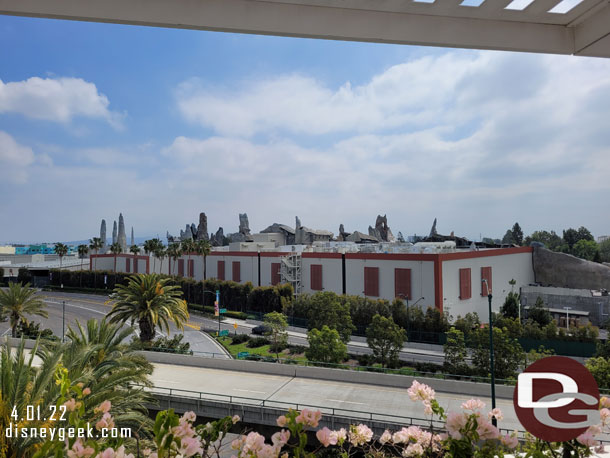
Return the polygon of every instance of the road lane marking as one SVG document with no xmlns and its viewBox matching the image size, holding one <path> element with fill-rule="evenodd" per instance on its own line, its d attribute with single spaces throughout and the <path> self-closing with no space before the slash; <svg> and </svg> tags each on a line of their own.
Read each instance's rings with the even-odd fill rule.
<svg viewBox="0 0 610 458">
<path fill-rule="evenodd" d="M 327 401 L 343 403 L 353 404 L 366 405 L 366 403 L 357 402 L 349 401 L 340 400 L 334 399 L 326 399 Z"/>
<path fill-rule="evenodd" d="M 86 307 L 72 304 L 68 303 L 66 303 L 66 305 L 72 307 L 81 309 L 103 315 L 106 315 L 106 313 Z M 57 304 L 62 305 L 62 302 L 53 301 L 46 299 L 45 298 L 45 302 Z"/>
<path fill-rule="evenodd" d="M 196 330 L 200 330 L 200 326 L 196 326 L 192 324 L 188 323 L 185 323 L 186 326 L 191 327 L 191 328 Z"/>
<path fill-rule="evenodd" d="M 245 389 L 239 389 L 235 388 L 232 390 L 237 391 L 253 393 L 266 394 L 266 391 L 249 390 Z"/>
<path fill-rule="evenodd" d="M 46 298 L 60 299 L 74 301 L 89 303 L 102 306 L 103 305 L 108 305 L 105 303 L 109 301 L 107 301 L 103 302 L 83 299 L 76 297 L 53 296 L 43 296 Z"/>
</svg>

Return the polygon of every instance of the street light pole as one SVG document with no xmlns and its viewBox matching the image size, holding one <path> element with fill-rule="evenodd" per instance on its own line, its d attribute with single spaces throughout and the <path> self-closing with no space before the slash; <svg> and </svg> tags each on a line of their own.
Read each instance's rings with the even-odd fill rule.
<svg viewBox="0 0 610 458">
<path fill-rule="evenodd" d="M 571 310 L 571 307 L 563 307 L 566 311 L 566 320 L 567 332 L 569 332 L 569 310 Z"/>
<path fill-rule="evenodd" d="M 65 301 L 62 301 L 62 344 L 65 340 Z"/>
<path fill-rule="evenodd" d="M 490 353 L 491 384 L 492 410 L 496 408 L 495 385 L 495 369 L 494 358 L 493 335 L 493 329 L 492 306 L 492 294 L 487 279 L 483 279 L 482 282 L 486 284 L 488 295 L 489 321 L 489 331 Z M 497 427 L 497 420 L 495 416 L 492 419 L 492 424 Z"/>
</svg>

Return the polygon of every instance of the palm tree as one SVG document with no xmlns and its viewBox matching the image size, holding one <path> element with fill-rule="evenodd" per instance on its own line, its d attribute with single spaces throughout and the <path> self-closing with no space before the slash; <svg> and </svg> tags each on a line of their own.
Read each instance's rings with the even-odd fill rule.
<svg viewBox="0 0 610 458">
<path fill-rule="evenodd" d="M 160 274 L 162 274 L 162 267 L 163 259 L 167 256 L 167 252 L 164 246 L 162 245 L 161 245 L 156 248 L 154 252 L 154 256 L 160 260 Z"/>
<path fill-rule="evenodd" d="M 182 251 L 187 255 L 187 270 L 186 268 L 187 273 L 186 277 L 190 276 L 189 274 L 189 269 L 190 259 L 191 253 L 195 251 L 194 250 L 195 244 L 192 238 L 189 238 L 182 241 L 181 244 Z M 193 271 L 193 275 L 194 277 L 194 273 Z"/>
<path fill-rule="evenodd" d="M 174 260 L 174 270 L 176 266 L 177 265 L 175 265 L 178 258 L 182 257 L 182 251 L 180 243 L 172 243 L 172 244 L 168 246 L 167 251 L 168 258 L 169 258 Z M 169 268 L 169 274 L 171 277 L 172 271 L 171 266 L 171 262 L 170 261 Z"/>
<path fill-rule="evenodd" d="M 144 250 L 147 255 L 151 253 L 154 255 L 154 254 L 158 249 L 163 248 L 163 244 L 161 240 L 157 238 L 154 238 L 149 240 L 145 241 L 144 246 Z M 157 256 L 153 256 L 153 273 L 155 272 L 156 264 L 156 257 Z"/>
<path fill-rule="evenodd" d="M 136 272 L 137 270 L 137 262 L 136 256 L 139 254 L 141 250 L 140 249 L 137 245 L 134 245 L 130 246 L 129 250 L 133 255 L 133 266 L 132 271 Z"/>
<path fill-rule="evenodd" d="M 18 458 L 29 458 L 34 454 L 36 444 L 44 442 L 40 437 L 28 438 L 15 437 L 7 438 L 4 433 L 11 424 L 15 425 L 15 420 L 10 416 L 14 408 L 18 412 L 26 412 L 27 406 L 45 406 L 55 405 L 58 397 L 58 388 L 54 381 L 55 372 L 62 353 L 51 355 L 39 364 L 34 363 L 37 347 L 30 351 L 25 349 L 25 340 L 21 340 L 21 343 L 13 349 L 9 339 L 0 349 L 0 432 L 0 448 L 3 457 Z M 44 427 L 48 428 L 48 421 L 34 419 L 33 421 L 23 422 L 22 427 L 40 429 Z"/>
<path fill-rule="evenodd" d="M 48 319 L 48 312 L 45 310 L 46 306 L 40 296 L 36 296 L 37 292 L 36 289 L 30 287 L 28 282 L 24 287 L 19 283 L 9 283 L 8 289 L 0 290 L 0 308 L 3 312 L 8 314 L 10 323 L 12 337 L 16 337 L 17 326 L 22 322 L 27 323 L 28 321 L 25 315 L 37 315 Z"/>
<path fill-rule="evenodd" d="M 194 247 L 194 252 L 199 255 L 203 257 L 203 280 L 207 279 L 207 275 L 206 260 L 207 256 L 210 254 L 211 248 L 209 241 L 204 239 L 200 239 L 195 242 Z"/>
<path fill-rule="evenodd" d="M 116 267 L 117 255 L 122 253 L 122 247 L 119 243 L 115 242 L 110 246 L 110 250 L 114 255 L 114 271 L 116 274 Z"/>
<path fill-rule="evenodd" d="M 132 324 L 137 322 L 140 330 L 140 341 L 151 342 L 155 335 L 155 326 L 159 326 L 169 334 L 169 321 L 173 321 L 180 330 L 184 330 L 183 325 L 189 318 L 186 302 L 182 298 L 182 292 L 179 286 L 173 285 L 167 285 L 171 278 L 162 278 L 159 274 L 137 274 L 130 276 L 127 285 L 117 285 L 114 290 L 113 298 L 117 300 L 108 316 L 111 323 L 124 323 L 128 321 Z"/>
<path fill-rule="evenodd" d="M 104 246 L 104 242 L 99 237 L 95 237 L 91 239 L 90 238 L 89 243 L 90 243 L 89 248 L 94 251 L 96 255 L 95 259 L 94 270 L 94 288 L 98 285 L 96 284 L 97 266 L 97 253 L 98 255 L 100 249 Z"/>
<path fill-rule="evenodd" d="M 55 253 L 58 255 L 60 263 L 59 272 L 59 278 L 60 286 L 63 287 L 63 285 L 61 279 L 61 275 L 62 261 L 63 257 L 67 254 L 68 250 L 68 246 L 62 243 L 58 242 L 56 243 L 55 244 Z"/>
<path fill-rule="evenodd" d="M 89 249 L 87 245 L 83 244 L 79 245 L 78 246 L 78 253 L 79 257 L 81 260 L 81 269 L 80 279 L 79 284 L 80 282 L 80 287 L 82 287 L 82 279 L 83 261 L 84 257 L 88 254 Z"/>
</svg>

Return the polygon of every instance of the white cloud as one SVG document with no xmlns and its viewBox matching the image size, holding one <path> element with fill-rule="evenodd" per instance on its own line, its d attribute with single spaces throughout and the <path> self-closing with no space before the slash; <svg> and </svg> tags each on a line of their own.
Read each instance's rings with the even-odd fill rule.
<svg viewBox="0 0 610 458">
<path fill-rule="evenodd" d="M 74 117 L 81 117 L 103 119 L 116 128 L 121 128 L 123 115 L 109 110 L 109 99 L 103 94 L 99 93 L 96 85 L 79 78 L 46 78 L 32 77 L 23 81 L 3 83 L 0 79 L 0 113 L 18 113 L 30 118 L 65 123 L 70 123 Z"/>
<path fill-rule="evenodd" d="M 28 168 L 35 160 L 35 156 L 31 148 L 17 143 L 14 138 L 4 131 L 0 131 L 0 170 L 2 170 L 2 177 L 10 182 L 17 183 L 26 183 L 28 176 Z"/>
</svg>

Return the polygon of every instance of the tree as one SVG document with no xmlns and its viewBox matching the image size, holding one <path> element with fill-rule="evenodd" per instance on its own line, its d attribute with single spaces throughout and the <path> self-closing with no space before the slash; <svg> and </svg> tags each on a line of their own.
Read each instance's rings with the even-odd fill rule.
<svg viewBox="0 0 610 458">
<path fill-rule="evenodd" d="M 308 333 L 308 339 L 309 347 L 304 354 L 308 360 L 312 361 L 337 364 L 344 360 L 347 356 L 347 348 L 345 344 L 342 340 L 339 333 L 336 329 L 330 329 L 328 326 L 324 325 L 321 330 L 315 329 L 311 329 Z"/>
<path fill-rule="evenodd" d="M 172 273 L 172 268 L 170 260 L 172 260 L 173 258 L 174 264 L 174 270 L 176 266 L 176 262 L 182 255 L 182 251 L 180 243 L 171 243 L 167 248 L 167 253 L 169 265 L 169 275 L 173 274 Z"/>
<path fill-rule="evenodd" d="M 155 337 L 155 327 L 159 326 L 169 334 L 169 322 L 173 321 L 179 329 L 183 331 L 183 324 L 187 321 L 189 316 L 186 303 L 182 298 L 182 292 L 179 286 L 173 285 L 168 285 L 170 278 L 162 278 L 157 274 L 136 274 L 129 277 L 127 285 L 117 285 L 112 296 L 116 301 L 108 315 L 111 323 L 124 323 L 128 321 L 133 325 L 137 321 L 140 331 L 140 341 L 149 342 Z"/>
<path fill-rule="evenodd" d="M 140 248 L 136 245 L 131 245 L 129 249 L 129 251 L 134 255 L 134 259 L 140 252 Z"/>
<path fill-rule="evenodd" d="M 514 237 L 512 232 L 509 228 L 505 234 L 502 239 L 502 244 L 507 245 L 511 245 L 515 243 Z"/>
<path fill-rule="evenodd" d="M 167 255 L 167 251 L 163 245 L 161 245 L 156 248 L 154 252 L 154 256 L 160 260 L 160 272 L 158 273 L 162 274 L 162 268 L 163 260 Z"/>
<path fill-rule="evenodd" d="M 81 271 L 79 283 L 82 288 L 82 280 L 83 260 L 84 258 L 87 254 L 89 250 L 88 246 L 84 244 L 78 245 L 78 249 L 77 247 L 79 257 L 81 260 Z"/>
<path fill-rule="evenodd" d="M 520 296 L 517 292 L 510 291 L 507 296 L 502 307 L 500 308 L 500 312 L 504 317 L 515 318 L 519 318 L 519 306 L 520 308 L 519 300 Z"/>
<path fill-rule="evenodd" d="M 524 244 L 523 243 L 523 239 L 524 235 L 522 230 L 518 222 L 516 222 L 513 226 L 511 231 L 513 240 L 515 244 L 520 245 Z"/>
<path fill-rule="evenodd" d="M 494 360 L 495 374 L 496 378 L 501 379 L 507 379 L 514 378 L 521 363 L 524 359 L 524 353 L 523 349 L 516 339 L 510 337 L 507 331 L 494 326 L 493 331 Z M 487 327 L 482 329 L 477 330 L 473 335 L 474 350 L 473 355 L 473 365 L 483 377 L 490 374 L 489 328 Z"/>
<path fill-rule="evenodd" d="M 55 245 L 55 252 L 59 258 L 60 265 L 59 268 L 59 282 L 62 287 L 63 287 L 61 280 L 61 275 L 62 261 L 63 257 L 67 254 L 68 250 L 68 246 L 62 243 L 58 242 Z"/>
<path fill-rule="evenodd" d="M 345 343 L 349 342 L 352 333 L 354 329 L 351 318 L 348 304 L 342 304 L 337 295 L 333 292 L 321 292 L 313 295 L 310 298 L 307 311 L 308 329 L 321 329 L 325 325 L 332 329 L 336 329 Z"/>
<path fill-rule="evenodd" d="M 600 256 L 602 262 L 610 262 L 610 239 L 607 239 L 599 244 L 599 248 Z"/>
<path fill-rule="evenodd" d="M 590 240 L 581 239 L 573 246 L 572 251 L 573 255 L 582 259 L 593 261 L 596 254 L 599 250 L 598 244 L 594 241 Z"/>
<path fill-rule="evenodd" d="M 553 231 L 547 232 L 549 231 L 542 230 L 540 231 L 535 231 L 523 241 L 526 246 L 530 246 L 532 242 L 539 242 L 544 244 L 546 248 L 550 250 L 556 251 L 562 246 L 564 242 L 562 238 Z"/>
<path fill-rule="evenodd" d="M 194 276 L 194 271 L 192 276 L 190 272 L 189 271 L 189 267 L 191 254 L 193 253 L 195 248 L 195 244 L 192 238 L 184 239 L 181 243 L 181 248 L 183 253 L 187 255 L 187 263 L 186 276 L 189 277 Z"/>
<path fill-rule="evenodd" d="M 96 255 L 94 263 L 94 287 L 98 284 L 96 283 L 97 267 L 97 255 L 99 251 L 103 246 L 103 242 L 100 237 L 95 237 L 91 239 L 90 238 L 89 243 L 90 243 L 89 248 L 94 251 Z"/>
<path fill-rule="evenodd" d="M 585 364 L 587 368 L 591 373 L 597 382 L 600 389 L 606 391 L 610 386 L 610 362 L 607 358 L 601 357 L 594 357 L 588 359 Z"/>
<path fill-rule="evenodd" d="M 383 368 L 396 364 L 399 358 L 399 354 L 407 338 L 406 331 L 398 326 L 391 317 L 386 317 L 376 314 L 366 331 L 367 343 L 377 361 L 381 363 Z"/>
<path fill-rule="evenodd" d="M 475 312 L 468 312 L 464 317 L 458 316 L 453 326 L 464 334 L 465 338 L 468 338 L 470 334 L 480 328 L 481 323 L 478 314 Z"/>
<path fill-rule="evenodd" d="M 153 238 L 145 241 L 143 246 L 146 254 L 148 255 L 153 254 L 153 273 L 156 272 L 156 255 L 155 253 L 159 250 L 163 248 L 163 244 L 161 240 L 157 238 Z"/>
<path fill-rule="evenodd" d="M 452 327 L 446 334 L 447 339 L 444 347 L 444 367 L 445 371 L 451 374 L 462 374 L 467 373 L 468 367 L 466 363 L 467 353 L 465 342 L 464 333 L 458 329 Z"/>
<path fill-rule="evenodd" d="M 286 331 L 288 324 L 284 314 L 277 312 L 272 312 L 264 315 L 264 322 L 269 326 L 270 330 L 268 334 L 271 341 L 271 348 L 275 349 L 276 357 L 279 361 L 279 350 L 287 344 L 288 336 Z"/>
<path fill-rule="evenodd" d="M 7 289 L 0 289 L 0 308 L 4 314 L 8 314 L 12 337 L 16 337 L 17 328 L 21 322 L 28 322 L 26 315 L 35 315 L 48 318 L 45 304 L 41 297 L 37 295 L 36 289 L 30 287 L 29 283 L 23 286 L 19 283 L 14 283 L 10 282 Z"/>
<path fill-rule="evenodd" d="M 122 253 L 122 247 L 117 241 L 110 246 L 110 250 L 114 255 L 114 271 L 116 274 L 116 269 L 117 255 Z"/>
<path fill-rule="evenodd" d="M 524 369 L 528 366 L 541 359 L 546 357 L 553 356 L 555 353 L 553 349 L 547 349 L 542 345 L 537 349 L 532 349 L 526 353 L 526 366 Z"/>
<path fill-rule="evenodd" d="M 534 305 L 528 311 L 528 318 L 532 320 L 538 324 L 540 328 L 542 328 L 549 324 L 553 320 L 552 316 L 545 306 L 542 298 L 538 296 Z"/>
<path fill-rule="evenodd" d="M 563 238 L 571 251 L 576 244 L 581 240 L 590 241 L 594 241 L 594 238 L 589 230 L 582 225 L 578 230 L 571 228 L 563 231 Z"/>
<path fill-rule="evenodd" d="M 194 247 L 194 252 L 198 255 L 203 257 L 203 280 L 207 279 L 207 275 L 206 260 L 207 256 L 210 254 L 211 248 L 209 241 L 204 239 L 200 239 L 195 242 Z"/>
</svg>

